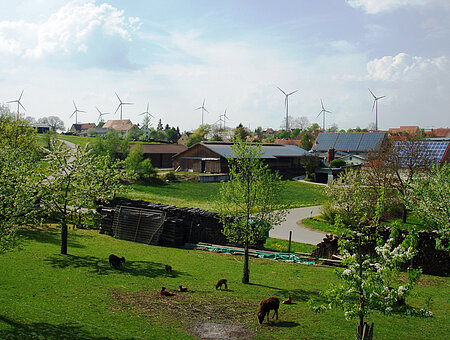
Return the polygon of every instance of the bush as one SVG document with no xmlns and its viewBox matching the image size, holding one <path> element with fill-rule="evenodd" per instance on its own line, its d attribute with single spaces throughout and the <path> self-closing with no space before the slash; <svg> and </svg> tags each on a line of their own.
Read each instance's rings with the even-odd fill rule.
<svg viewBox="0 0 450 340">
<path fill-rule="evenodd" d="M 167 172 L 164 176 L 164 179 L 168 181 L 174 181 L 178 180 L 178 179 L 174 172 L 173 171 L 169 171 L 171 172 Z"/>
<path fill-rule="evenodd" d="M 137 180 L 148 180 L 152 178 L 156 173 L 156 171 L 152 165 L 150 159 L 144 159 L 143 150 L 141 145 L 137 144 L 130 152 L 128 156 L 125 161 L 125 166 L 127 175 L 130 179 Z"/>
<path fill-rule="evenodd" d="M 346 165 L 346 162 L 344 160 L 340 159 L 335 159 L 333 160 L 329 163 L 329 167 L 332 168 L 341 168 L 341 167 Z"/>
</svg>

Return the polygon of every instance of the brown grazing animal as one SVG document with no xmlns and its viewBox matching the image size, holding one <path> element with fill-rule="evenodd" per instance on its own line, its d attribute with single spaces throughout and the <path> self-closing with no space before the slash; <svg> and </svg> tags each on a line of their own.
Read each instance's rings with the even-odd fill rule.
<svg viewBox="0 0 450 340">
<path fill-rule="evenodd" d="M 117 256 L 113 254 L 112 253 L 109 257 L 109 261 L 110 267 L 115 268 L 113 269 L 118 269 L 122 268 L 122 264 L 125 262 L 125 258 L 124 257 L 120 258 Z"/>
<path fill-rule="evenodd" d="M 168 265 L 165 265 L 165 272 L 168 274 L 172 274 L 172 266 Z"/>
<path fill-rule="evenodd" d="M 179 285 L 178 293 L 179 292 L 188 292 L 188 288 L 186 287 L 181 286 L 183 285 Z"/>
<path fill-rule="evenodd" d="M 288 299 L 285 300 L 281 303 L 284 304 L 292 304 L 291 296 L 289 296 Z"/>
<path fill-rule="evenodd" d="M 217 282 L 216 287 L 216 291 L 218 288 L 222 289 L 222 285 L 223 285 L 226 287 L 224 288 L 228 290 L 227 283 L 227 279 L 221 279 Z"/>
<path fill-rule="evenodd" d="M 176 294 L 166 291 L 166 287 L 162 287 L 160 293 L 161 295 L 166 296 L 173 296 Z"/>
<path fill-rule="evenodd" d="M 269 323 L 269 314 L 270 310 L 274 310 L 274 314 L 272 318 L 276 316 L 276 320 L 278 320 L 278 311 L 280 302 L 278 298 L 276 297 L 270 297 L 265 300 L 261 301 L 258 313 L 258 320 L 260 324 L 262 324 L 266 315 Z"/>
</svg>

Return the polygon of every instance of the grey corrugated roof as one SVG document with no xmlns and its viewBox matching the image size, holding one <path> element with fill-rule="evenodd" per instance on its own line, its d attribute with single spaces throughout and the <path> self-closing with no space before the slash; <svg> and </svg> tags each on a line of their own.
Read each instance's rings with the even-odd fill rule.
<svg viewBox="0 0 450 340">
<path fill-rule="evenodd" d="M 320 133 L 312 149 L 314 151 L 325 151 L 329 149 L 334 149 L 337 151 L 357 151 L 362 152 L 375 150 L 381 143 L 385 137 L 385 132 L 361 132 L 359 133 Z"/>
<path fill-rule="evenodd" d="M 310 154 L 307 151 L 295 145 L 278 145 L 272 144 L 270 145 L 262 145 L 261 148 L 262 153 L 261 158 L 266 159 L 272 159 L 282 157 L 299 157 Z M 225 158 L 229 158 L 232 154 L 231 144 L 225 144 L 217 143 L 219 144 L 207 143 L 202 143 L 202 145 L 214 152 Z"/>
</svg>

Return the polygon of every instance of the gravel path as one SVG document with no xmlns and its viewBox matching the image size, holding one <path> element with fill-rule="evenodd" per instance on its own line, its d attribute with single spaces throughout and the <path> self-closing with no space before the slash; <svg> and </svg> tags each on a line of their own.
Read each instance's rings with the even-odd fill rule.
<svg viewBox="0 0 450 340">
<path fill-rule="evenodd" d="M 325 236 L 325 233 L 308 229 L 305 227 L 297 224 L 297 222 L 305 218 L 320 215 L 320 210 L 321 206 L 313 206 L 311 207 L 297 208 L 289 210 L 290 212 L 287 216 L 285 221 L 278 225 L 274 226 L 274 228 L 270 231 L 269 235 L 271 238 L 275 238 L 289 240 L 289 232 L 292 231 L 292 241 L 303 243 L 312 244 L 316 245 L 322 241 Z"/>
</svg>

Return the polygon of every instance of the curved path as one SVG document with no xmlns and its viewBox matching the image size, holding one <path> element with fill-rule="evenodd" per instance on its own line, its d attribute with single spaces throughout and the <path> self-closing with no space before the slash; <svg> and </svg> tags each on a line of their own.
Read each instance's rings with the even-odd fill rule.
<svg viewBox="0 0 450 340">
<path fill-rule="evenodd" d="M 314 231 L 297 224 L 297 222 L 305 218 L 320 215 L 320 210 L 321 206 L 313 206 L 309 207 L 305 207 L 301 208 L 290 209 L 285 221 L 280 224 L 275 226 L 269 233 L 270 238 L 275 238 L 289 240 L 289 232 L 292 231 L 292 241 L 303 243 L 312 244 L 316 245 L 322 241 L 326 234 L 318 231 Z"/>
</svg>

